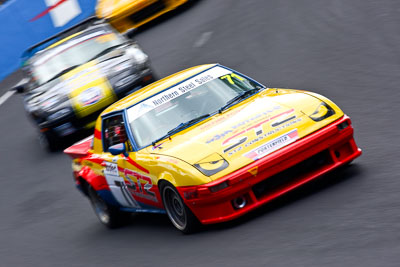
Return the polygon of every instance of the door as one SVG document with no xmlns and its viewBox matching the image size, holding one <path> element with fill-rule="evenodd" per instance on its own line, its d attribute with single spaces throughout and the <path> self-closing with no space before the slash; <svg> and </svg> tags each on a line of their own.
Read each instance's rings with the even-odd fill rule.
<svg viewBox="0 0 400 267">
<path fill-rule="evenodd" d="M 117 114 L 103 119 L 103 148 L 104 152 L 103 157 L 105 159 L 104 168 L 104 174 L 110 189 L 113 195 L 121 206 L 136 209 L 154 209 L 158 210 L 162 208 L 155 176 L 153 177 L 148 169 L 138 163 L 136 152 L 132 148 L 131 142 L 128 138 L 126 131 L 124 120 L 122 114 Z M 109 147 L 120 143 L 124 143 L 127 149 L 128 157 L 122 154 L 115 156 L 108 152 Z"/>
</svg>

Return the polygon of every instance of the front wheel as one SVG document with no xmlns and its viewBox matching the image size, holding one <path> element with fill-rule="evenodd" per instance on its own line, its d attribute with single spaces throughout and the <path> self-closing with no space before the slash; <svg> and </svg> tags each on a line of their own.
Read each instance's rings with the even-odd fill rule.
<svg viewBox="0 0 400 267">
<path fill-rule="evenodd" d="M 122 226 L 127 220 L 130 213 L 122 212 L 117 208 L 112 206 L 105 202 L 92 187 L 89 187 L 88 193 L 91 204 L 94 210 L 96 215 L 102 224 L 103 224 L 109 228 L 116 228 Z"/>
<path fill-rule="evenodd" d="M 161 190 L 162 192 L 162 200 L 168 216 L 173 225 L 179 230 L 184 233 L 188 234 L 196 231 L 199 225 L 199 221 L 188 207 L 184 203 L 181 197 L 175 187 L 169 184 L 163 185 Z"/>
</svg>

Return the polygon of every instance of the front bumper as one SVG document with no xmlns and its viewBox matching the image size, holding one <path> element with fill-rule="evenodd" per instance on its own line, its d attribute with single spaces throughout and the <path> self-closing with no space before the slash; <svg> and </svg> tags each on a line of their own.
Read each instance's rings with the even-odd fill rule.
<svg viewBox="0 0 400 267">
<path fill-rule="evenodd" d="M 349 117 L 345 116 L 335 122 L 297 141 L 226 176 L 213 182 L 201 186 L 185 187 L 177 187 L 186 204 L 203 224 L 211 224 L 231 220 L 247 213 L 279 196 L 300 186 L 330 171 L 350 162 L 361 155 L 361 150 L 357 146 L 353 137 L 353 130 Z M 227 187 L 212 194 L 210 189 L 227 182 Z M 237 202 L 234 206 L 235 199 L 240 199 L 241 204 L 246 203 L 243 207 L 238 208 Z M 347 123 L 347 127 L 343 128 Z"/>
</svg>

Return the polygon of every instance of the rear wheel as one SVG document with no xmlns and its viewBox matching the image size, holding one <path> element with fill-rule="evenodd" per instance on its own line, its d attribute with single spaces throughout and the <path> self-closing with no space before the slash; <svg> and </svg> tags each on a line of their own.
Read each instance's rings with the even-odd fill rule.
<svg viewBox="0 0 400 267">
<path fill-rule="evenodd" d="M 166 183 L 162 185 L 162 197 L 164 206 L 166 210 L 168 216 L 173 225 L 179 230 L 186 234 L 194 232 L 198 229 L 199 225 L 199 221 L 188 207 L 184 203 L 184 202 L 176 189 L 173 185 Z"/>
<path fill-rule="evenodd" d="M 102 224 L 103 224 L 109 228 L 116 228 L 121 226 L 126 223 L 130 214 L 125 212 L 121 212 L 118 208 L 112 206 L 105 202 L 93 188 L 89 187 L 88 193 L 90 201 L 94 210 L 96 215 Z"/>
</svg>

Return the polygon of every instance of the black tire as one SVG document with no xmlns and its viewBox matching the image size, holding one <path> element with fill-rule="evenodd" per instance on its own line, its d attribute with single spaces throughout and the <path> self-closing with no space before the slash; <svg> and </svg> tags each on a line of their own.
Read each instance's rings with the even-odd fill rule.
<svg viewBox="0 0 400 267">
<path fill-rule="evenodd" d="M 168 183 L 163 183 L 161 186 L 162 198 L 165 209 L 170 220 L 175 227 L 182 232 L 186 234 L 189 234 L 197 231 L 200 225 L 199 221 L 189 208 L 185 205 L 183 200 L 174 186 Z"/>
<path fill-rule="evenodd" d="M 158 75 L 153 71 L 155 70 L 151 70 L 152 77 L 147 83 L 147 85 L 155 82 L 160 79 Z"/>
<path fill-rule="evenodd" d="M 120 227 L 125 224 L 128 220 L 130 215 L 129 213 L 120 211 L 118 208 L 110 205 L 105 202 L 91 186 L 89 186 L 88 193 L 89 198 L 92 206 L 96 215 L 102 224 L 106 226 L 111 229 Z"/>
<path fill-rule="evenodd" d="M 46 150 L 52 152 L 56 151 L 60 148 L 59 141 L 55 135 L 51 133 L 47 133 L 39 133 L 39 142 L 41 147 Z"/>
</svg>

